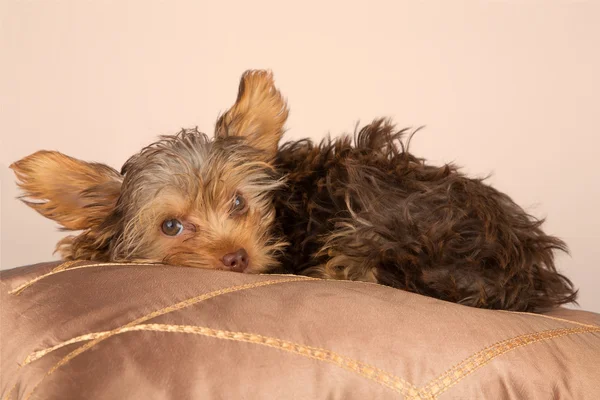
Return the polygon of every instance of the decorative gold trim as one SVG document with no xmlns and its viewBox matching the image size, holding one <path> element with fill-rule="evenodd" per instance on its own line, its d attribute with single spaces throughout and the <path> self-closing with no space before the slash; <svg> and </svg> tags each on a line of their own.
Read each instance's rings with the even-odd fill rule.
<svg viewBox="0 0 600 400">
<path fill-rule="evenodd" d="M 69 260 L 71 261 L 66 261 L 60 264 L 51 270 L 54 272 L 55 271 L 59 271 L 67 269 L 71 267 L 71 266 L 81 262 L 85 262 L 86 261 L 76 260 Z"/>
<path fill-rule="evenodd" d="M 117 330 L 127 326 L 136 325 L 154 318 L 189 306 L 197 303 L 220 295 L 254 288 L 278 283 L 313 280 L 311 278 L 294 276 L 294 278 L 288 278 L 258 282 L 235 286 L 211 292 L 191 298 L 185 300 L 175 304 L 155 311 L 139 318 L 121 327 L 114 330 L 87 334 L 79 336 L 58 344 L 52 347 L 31 353 L 27 357 L 22 364 L 24 366 L 36 360 L 53 351 L 70 344 L 91 340 L 102 340 L 106 336 L 111 336 Z"/>
<path fill-rule="evenodd" d="M 120 263 L 90 264 L 71 267 L 69 266 L 78 261 L 68 261 L 56 267 L 51 271 L 45 274 L 41 275 L 26 282 L 14 289 L 7 293 L 10 294 L 18 295 L 24 290 L 35 283 L 45 278 L 65 271 L 69 271 L 79 269 L 95 267 L 114 266 L 155 266 L 161 264 L 127 263 Z"/>
<path fill-rule="evenodd" d="M 580 327 L 576 328 L 564 328 L 549 330 L 517 336 L 503 341 L 498 342 L 474 354 L 452 367 L 442 374 L 428 383 L 420 389 L 418 395 L 406 400 L 429 399 L 434 399 L 454 385 L 476 370 L 480 368 L 499 356 L 516 349 L 517 348 L 527 346 L 534 343 L 553 339 L 569 335 L 593 332 L 600 332 L 600 327 Z"/>
<path fill-rule="evenodd" d="M 558 317 L 543 314 L 539 314 L 526 312 L 522 312 L 502 310 L 497 310 L 505 313 L 521 315 L 529 316 L 540 317 L 548 319 L 567 323 L 581 326 L 586 327 L 600 327 L 600 325 L 592 324 L 588 324 L 576 321 L 574 321 Z"/>
<path fill-rule="evenodd" d="M 54 346 L 41 350 L 30 353 L 25 359 L 21 365 L 21 367 L 25 366 L 39 359 L 48 354 L 65 346 L 85 341 L 93 340 L 99 338 L 109 335 L 111 331 L 103 331 L 101 332 L 91 333 L 78 336 L 68 340 L 62 342 Z"/>
<path fill-rule="evenodd" d="M 101 341 L 110 337 L 119 329 L 126 327 L 140 324 L 151 319 L 171 312 L 176 311 L 205 300 L 229 293 L 282 283 L 302 281 L 311 281 L 315 279 L 307 277 L 294 276 L 293 278 L 287 278 L 264 281 L 229 287 L 204 294 L 189 298 L 173 305 L 154 311 L 111 331 L 107 331 L 105 335 L 99 336 L 71 352 L 50 369 L 34 387 L 26 398 L 29 398 L 43 380 L 61 366 L 65 364 L 73 358 L 89 349 Z M 16 386 L 16 383 L 6 397 L 7 400 Z M 60 347 L 55 346 L 51 350 L 55 350 Z"/>
<path fill-rule="evenodd" d="M 219 339 L 256 344 L 273 348 L 301 356 L 333 364 L 341 368 L 348 370 L 404 395 L 417 392 L 417 388 L 402 379 L 376 367 L 326 349 L 309 346 L 277 338 L 246 332 L 236 332 L 191 325 L 153 324 L 139 324 L 141 325 L 125 326 L 110 332 L 100 332 L 81 336 L 79 339 L 86 340 L 93 338 L 103 337 L 138 331 L 148 331 L 193 334 Z M 31 356 L 30 362 L 43 356 L 50 351 L 42 351 L 36 356 Z M 69 344 L 74 343 L 73 339 L 62 343 L 59 347 Z"/>
<path fill-rule="evenodd" d="M 31 353 L 17 370 L 64 346 L 84 341 L 88 342 L 69 353 L 51 368 L 46 373 L 27 395 L 26 400 L 30 398 L 43 380 L 72 359 L 109 337 L 126 332 L 142 331 L 172 332 L 193 334 L 216 338 L 257 344 L 282 350 L 302 356 L 330 363 L 355 373 L 404 395 L 407 400 L 433 400 L 475 371 L 489 363 L 494 359 L 512 350 L 542 341 L 546 341 L 569 335 L 600 332 L 600 326 L 577 322 L 547 315 L 504 311 L 508 313 L 530 315 L 576 325 L 576 328 L 561 328 L 526 334 L 495 343 L 472 355 L 455 365 L 419 389 L 407 381 L 390 373 L 385 371 L 326 349 L 318 348 L 287 341 L 282 339 L 243 332 L 234 332 L 189 325 L 147 324 L 142 323 L 154 318 L 224 294 L 281 283 L 314 280 L 318 279 L 302 276 L 292 277 L 265 281 L 229 287 L 190 298 L 170 306 L 155 311 L 110 331 L 91 333 L 73 338 L 52 347 Z M 83 268 L 107 266 L 153 266 L 158 264 L 117 263 L 95 264 L 72 266 L 78 261 L 69 261 L 59 265 L 50 272 L 32 279 L 9 292 L 18 296 L 26 288 L 44 278 L 64 271 Z M 18 384 L 18 380 L 6 395 L 5 400 L 10 400 Z"/>
<path fill-rule="evenodd" d="M 406 400 L 433 400 L 476 370 L 484 366 L 497 357 L 511 351 L 537 342 L 549 340 L 569 335 L 600 331 L 600 327 L 563 328 L 522 335 L 496 343 L 474 354 L 452 367 L 424 386 L 419 388 L 405 380 L 388 372 L 373 366 L 336 353 L 330 350 L 299 344 L 282 339 L 245 332 L 235 332 L 191 325 L 151 324 L 124 325 L 112 331 L 92 333 L 71 339 L 51 348 L 33 353 L 28 356 L 24 365 L 37 360 L 57 348 L 80 341 L 96 339 L 102 340 L 110 336 L 128 332 L 145 331 L 184 333 L 200 335 L 220 339 L 257 344 L 278 349 L 309 358 L 330 363 L 364 377 L 374 382 L 406 396 Z M 33 389 L 26 398 L 31 396 Z"/>
</svg>

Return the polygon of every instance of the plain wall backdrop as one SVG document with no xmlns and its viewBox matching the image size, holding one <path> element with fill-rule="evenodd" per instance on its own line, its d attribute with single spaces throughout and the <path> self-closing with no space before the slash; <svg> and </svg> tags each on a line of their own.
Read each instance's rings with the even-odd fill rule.
<svg viewBox="0 0 600 400">
<path fill-rule="evenodd" d="M 118 169 L 127 158 L 161 135 L 194 126 L 211 133 L 218 114 L 234 102 L 241 73 L 249 68 L 270 68 L 291 107 L 287 138 L 321 137 L 353 130 L 358 120 L 365 124 L 377 116 L 392 116 L 399 126 L 427 126 L 414 138 L 411 150 L 435 163 L 455 161 L 471 174 L 481 176 L 493 173 L 489 181 L 536 216 L 547 217 L 546 230 L 563 238 L 570 246 L 571 256 L 559 255 L 558 265 L 580 288 L 580 306 L 600 313 L 600 233 L 600 176 L 597 155 L 600 144 L 600 1 L 367 1 L 305 1 L 296 3 L 279 1 L 0 1 L 0 78 L 1 268 L 8 268 L 53 259 L 53 247 L 64 234 L 53 224 L 19 202 L 10 163 L 40 149 L 56 150 L 84 160 L 104 162 Z"/>
</svg>

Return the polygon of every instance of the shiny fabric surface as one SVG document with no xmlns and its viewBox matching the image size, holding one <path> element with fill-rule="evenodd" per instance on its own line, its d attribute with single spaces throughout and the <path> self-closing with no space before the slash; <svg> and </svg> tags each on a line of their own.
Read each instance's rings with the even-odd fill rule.
<svg viewBox="0 0 600 400">
<path fill-rule="evenodd" d="M 0 399 L 418 399 L 600 399 L 600 314 L 560 309 L 542 315 L 473 309 L 369 283 L 318 280 L 290 275 L 252 275 L 170 266 L 134 264 L 46 263 L 1 272 Z"/>
</svg>

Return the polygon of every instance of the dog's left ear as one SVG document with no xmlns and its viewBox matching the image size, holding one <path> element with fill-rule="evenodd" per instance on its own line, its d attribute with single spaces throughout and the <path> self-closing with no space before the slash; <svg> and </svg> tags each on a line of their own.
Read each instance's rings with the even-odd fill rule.
<svg viewBox="0 0 600 400">
<path fill-rule="evenodd" d="M 262 70 L 249 70 L 244 73 L 241 79 L 237 100 L 229 110 L 218 119 L 215 130 L 216 138 L 234 136 L 245 137 L 251 146 L 263 151 L 269 160 L 276 155 L 279 141 L 284 133 L 284 126 L 288 116 L 287 104 L 275 86 L 272 73 Z"/>
</svg>

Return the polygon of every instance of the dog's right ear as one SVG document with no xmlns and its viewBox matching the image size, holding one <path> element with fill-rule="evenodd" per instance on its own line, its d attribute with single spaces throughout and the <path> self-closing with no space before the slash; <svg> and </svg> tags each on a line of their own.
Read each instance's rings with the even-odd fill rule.
<svg viewBox="0 0 600 400">
<path fill-rule="evenodd" d="M 267 158 L 273 158 L 277 151 L 279 141 L 284 133 L 284 126 L 288 116 L 288 110 L 286 102 L 275 85 L 272 73 L 262 70 L 249 70 L 244 73 L 240 82 L 237 100 L 229 110 L 218 119 L 215 129 L 216 138 L 232 136 L 245 137 L 251 146 L 263 151 Z"/>
<path fill-rule="evenodd" d="M 114 209 L 121 191 L 122 177 L 116 170 L 103 164 L 91 163 L 84 162 L 53 151 L 39 151 L 14 163 L 10 167 L 15 173 L 18 180 L 18 185 L 23 192 L 21 200 L 42 215 L 59 223 L 67 230 L 83 230 L 91 228 L 103 222 Z"/>
</svg>

